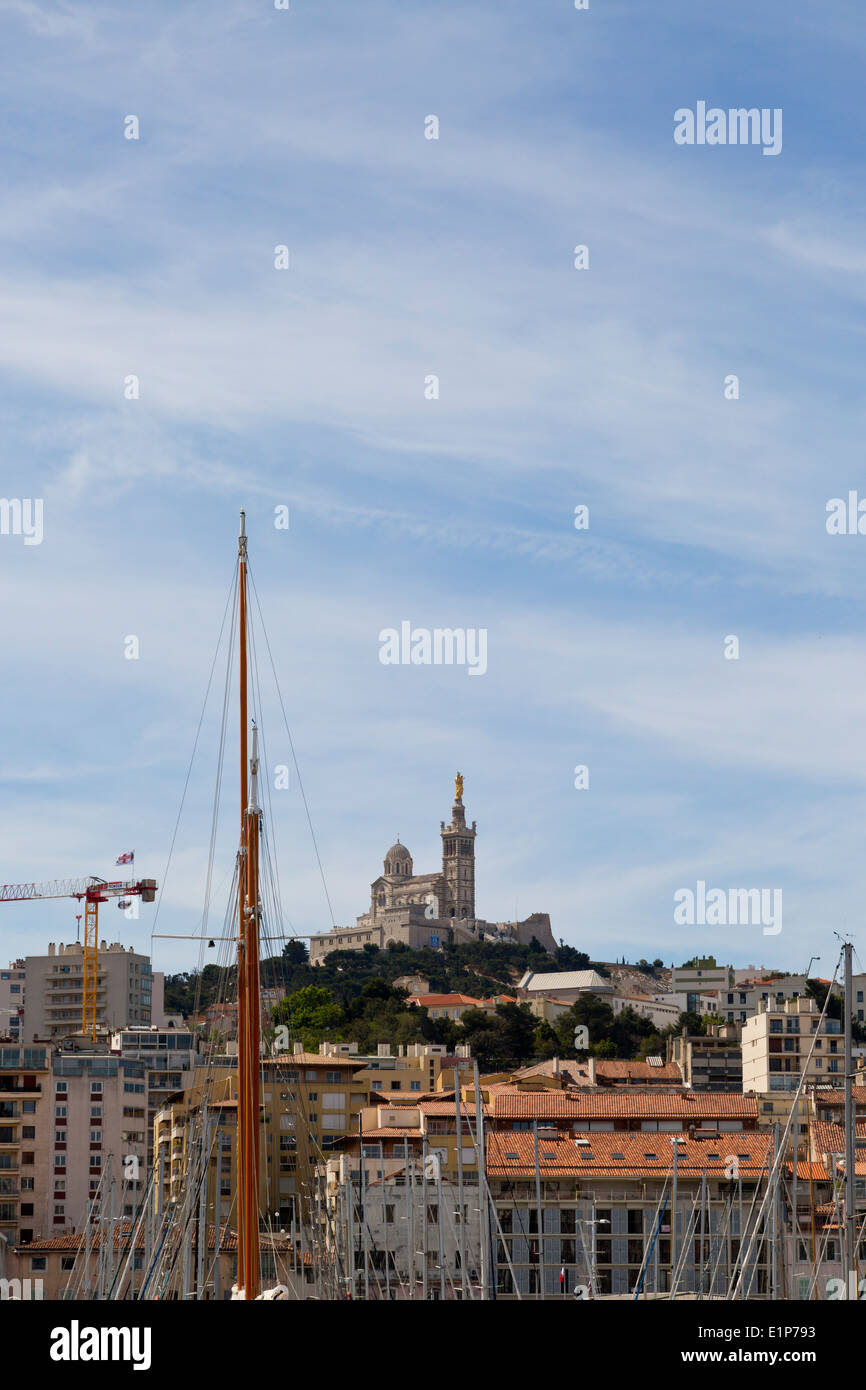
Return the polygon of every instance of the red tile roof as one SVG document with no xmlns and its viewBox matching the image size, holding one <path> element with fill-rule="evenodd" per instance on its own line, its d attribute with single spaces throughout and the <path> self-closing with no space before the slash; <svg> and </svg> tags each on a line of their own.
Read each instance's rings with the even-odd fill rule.
<svg viewBox="0 0 866 1390">
<path fill-rule="evenodd" d="M 799 1160 L 797 1167 L 797 1180 L 829 1181 L 828 1175 L 823 1163 Z M 793 1175 L 793 1163 L 789 1162 L 786 1166 L 786 1172 L 789 1177 Z"/>
<path fill-rule="evenodd" d="M 538 1139 L 539 1167 L 543 1176 L 578 1177 L 582 1175 L 597 1177 L 645 1178 L 671 1173 L 673 1167 L 672 1136 L 663 1133 L 635 1135 L 606 1133 L 592 1135 L 588 1142 L 580 1144 L 565 1136 Z M 738 1156 L 740 1173 L 754 1177 L 760 1174 L 772 1156 L 772 1137 L 766 1134 L 739 1133 L 712 1140 L 679 1139 L 677 1166 L 680 1177 L 697 1179 L 705 1169 L 709 1175 L 724 1178 L 729 1156 Z M 526 1132 L 491 1132 L 487 1138 L 487 1172 L 491 1177 L 529 1177 L 535 1174 L 535 1136 Z"/>
<path fill-rule="evenodd" d="M 473 997 L 458 993 L 438 994 L 414 995 L 409 997 L 409 1003 L 415 1004 L 421 1007 L 454 1007 L 465 1006 L 480 1007 L 482 1001 Z"/>
<path fill-rule="evenodd" d="M 621 1079 L 635 1080 L 640 1079 L 658 1083 L 663 1079 L 681 1082 L 682 1078 L 680 1070 L 675 1063 L 666 1063 L 656 1066 L 644 1061 L 620 1060 L 610 1060 L 598 1059 L 595 1065 L 597 1079 Z"/>
<path fill-rule="evenodd" d="M 844 1106 L 844 1090 L 817 1090 L 812 1093 L 815 1105 L 818 1109 L 833 1106 Z M 866 1107 L 866 1086 L 853 1085 L 852 1090 L 852 1095 L 855 1107 L 860 1106 Z"/>
<path fill-rule="evenodd" d="M 757 1119 L 757 1099 L 738 1094 L 685 1091 L 678 1094 L 655 1094 L 651 1091 L 638 1094 L 621 1091 L 548 1090 L 538 1091 L 498 1088 L 491 1095 L 494 1119 L 541 1118 L 580 1120 L 607 1118 L 654 1118 L 661 1117 L 691 1119 Z"/>
<path fill-rule="evenodd" d="M 812 1148 L 814 1152 L 821 1155 L 835 1153 L 844 1154 L 845 1148 L 844 1126 L 825 1122 L 816 1122 L 811 1127 Z M 855 1140 L 866 1140 L 866 1119 L 855 1122 Z M 866 1160 L 866 1146 L 857 1148 L 856 1157 Z"/>
</svg>

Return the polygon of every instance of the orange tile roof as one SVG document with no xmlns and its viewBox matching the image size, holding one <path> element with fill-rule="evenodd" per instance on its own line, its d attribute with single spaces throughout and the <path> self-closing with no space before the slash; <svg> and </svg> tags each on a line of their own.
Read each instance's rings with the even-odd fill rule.
<svg viewBox="0 0 866 1390">
<path fill-rule="evenodd" d="M 815 1105 L 819 1108 L 826 1106 L 844 1106 L 844 1090 L 827 1090 L 816 1090 L 812 1094 Z M 852 1095 L 855 1106 L 859 1105 L 866 1107 L 866 1086 L 854 1086 L 852 1088 Z"/>
<path fill-rule="evenodd" d="M 815 1152 L 822 1155 L 834 1153 L 844 1154 L 845 1148 L 844 1126 L 827 1122 L 816 1122 L 811 1127 L 812 1147 Z M 866 1119 L 855 1122 L 855 1140 L 866 1140 Z M 866 1158 L 866 1149 L 860 1146 L 859 1153 L 860 1158 Z"/>
<path fill-rule="evenodd" d="M 516 1079 L 529 1079 L 535 1076 L 547 1076 L 558 1077 L 565 1080 L 572 1079 L 576 1082 L 579 1078 L 585 1078 L 587 1074 L 585 1065 L 572 1060 L 556 1059 L 549 1059 L 543 1062 L 515 1070 L 513 1074 Z"/>
<path fill-rule="evenodd" d="M 409 1002 L 422 1007 L 429 1007 L 470 1006 L 479 1007 L 483 1001 L 473 997 L 458 993 L 438 994 L 414 995 L 409 997 Z"/>
<path fill-rule="evenodd" d="M 581 1176 L 643 1178 L 671 1173 L 673 1166 L 671 1135 L 657 1132 L 639 1135 L 605 1133 L 593 1134 L 586 1144 L 577 1144 L 571 1137 L 538 1138 L 539 1168 L 544 1176 L 577 1177 Z M 723 1178 L 730 1155 L 738 1156 L 740 1172 L 753 1177 L 761 1173 L 772 1156 L 772 1137 L 766 1134 L 753 1132 L 727 1135 L 715 1140 L 679 1139 L 677 1164 L 679 1177 L 698 1179 L 705 1169 L 709 1175 Z M 526 1177 L 535 1175 L 535 1136 L 527 1132 L 499 1131 L 487 1135 L 487 1172 L 492 1177 Z"/>
<path fill-rule="evenodd" d="M 420 1107 L 426 1115 L 437 1116 L 456 1117 L 456 1105 L 454 1100 L 437 1100 L 424 1102 Z M 474 1119 L 476 1107 L 474 1098 L 466 1099 L 462 1100 L 462 1115 Z M 483 1103 L 482 1108 L 485 1115 L 489 1116 L 492 1112 L 489 1104 Z"/>
<path fill-rule="evenodd" d="M 657 1082 L 663 1078 L 681 1081 L 682 1077 L 678 1066 L 674 1063 L 664 1063 L 659 1066 L 652 1066 L 645 1061 L 598 1059 L 595 1065 L 596 1077 L 601 1078 L 642 1078 Z"/>
<path fill-rule="evenodd" d="M 725 1118 L 758 1119 L 757 1099 L 739 1094 L 685 1091 L 678 1094 L 665 1094 L 575 1090 L 567 1091 L 550 1090 L 536 1091 L 499 1088 L 491 1095 L 494 1119 L 506 1119 L 543 1117 L 582 1120 L 602 1118 L 647 1118 L 664 1117 L 690 1119 Z"/>
<path fill-rule="evenodd" d="M 823 1163 L 812 1161 L 799 1160 L 797 1167 L 797 1176 L 799 1180 L 828 1181 L 828 1175 Z M 789 1176 L 793 1176 L 793 1163 L 789 1162 L 786 1166 L 786 1171 Z"/>
</svg>

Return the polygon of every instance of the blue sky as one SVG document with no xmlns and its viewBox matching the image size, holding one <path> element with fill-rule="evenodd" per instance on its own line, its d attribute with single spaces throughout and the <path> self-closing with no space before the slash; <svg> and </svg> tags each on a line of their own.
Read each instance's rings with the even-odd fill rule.
<svg viewBox="0 0 866 1390">
<path fill-rule="evenodd" d="M 293 2 L 118 6 L 1 0 L 6 133 L 0 207 L 2 496 L 44 498 L 44 543 L 0 536 L 4 658 L 0 880 L 111 872 L 116 854 L 134 847 L 139 873 L 162 878 L 232 569 L 239 506 L 246 506 L 252 558 L 337 922 L 363 911 L 385 850 L 399 832 L 422 872 L 435 867 L 457 767 L 478 829 L 478 912 L 492 921 L 549 910 L 556 935 L 600 958 L 713 954 L 730 962 L 833 969 L 835 931 L 858 931 L 863 889 L 866 536 L 827 536 L 826 500 L 863 489 L 864 116 L 858 97 L 866 40 L 858 7 L 593 1 L 585 13 L 563 0 L 415 5 Z M 210 707 L 156 929 L 194 932 L 203 901 L 216 739 Z M 327 929 L 327 909 L 295 780 L 272 796 L 284 908 L 295 931 Z M 782 888 L 784 931 L 675 926 L 673 893 L 701 879 L 713 886 Z M 673 112 L 697 103 L 783 108 L 784 149 L 677 147 Z M 401 623 L 488 629 L 488 671 L 380 665 L 378 632 Z M 4 958 L 74 937 L 74 903 L 3 906 Z M 105 934 L 148 946 L 154 909 L 132 924 L 104 908 Z M 217 882 L 231 864 L 235 818 L 230 760 Z M 263 709 L 271 765 L 289 760 L 277 706 Z M 155 968 L 193 965 L 195 944 L 155 942 Z M 572 268 L 577 243 L 590 246 L 590 270 Z M 123 660 L 125 635 L 140 637 L 140 660 Z M 574 765 L 590 767 L 590 790 L 574 790 Z M 140 376 L 140 400 L 124 400 L 124 377 Z M 424 400 L 424 377 L 440 376 L 440 400 Z M 274 530 L 277 505 L 291 507 L 291 530 Z M 589 531 L 572 527 L 578 503 L 590 506 Z M 723 659 L 726 635 L 740 637 L 740 660 Z M 740 400 L 724 400 L 727 374 L 740 376 Z M 139 116 L 140 140 L 123 139 L 126 115 Z M 290 270 L 273 269 L 278 244 L 290 246 Z M 439 116 L 440 140 L 423 138 L 427 115 Z"/>
</svg>

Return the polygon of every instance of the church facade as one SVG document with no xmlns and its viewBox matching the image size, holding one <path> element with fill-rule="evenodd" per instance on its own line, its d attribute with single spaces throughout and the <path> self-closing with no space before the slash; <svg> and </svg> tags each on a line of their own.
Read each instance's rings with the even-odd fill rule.
<svg viewBox="0 0 866 1390">
<path fill-rule="evenodd" d="M 371 884 L 370 906 L 353 927 L 335 927 L 310 939 L 310 964 L 318 963 L 333 950 L 360 949 L 369 944 L 383 949 L 392 942 L 403 943 L 413 949 L 480 940 L 529 942 L 536 936 L 541 945 L 552 951 L 556 946 L 547 914 L 537 913 L 522 922 L 489 923 L 476 917 L 475 888 L 475 856 L 476 822 L 467 825 L 463 800 L 463 777 L 457 773 L 450 823 L 440 822 L 442 868 L 434 873 L 415 874 L 411 852 L 398 841 L 385 853 L 382 872 Z"/>
</svg>

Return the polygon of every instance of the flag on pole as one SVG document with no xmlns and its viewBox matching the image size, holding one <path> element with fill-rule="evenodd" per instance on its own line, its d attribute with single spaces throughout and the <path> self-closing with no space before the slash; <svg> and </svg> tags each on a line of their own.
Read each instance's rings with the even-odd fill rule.
<svg viewBox="0 0 866 1390">
<path fill-rule="evenodd" d="M 130 851 L 122 854 L 116 859 L 116 865 L 130 864 L 134 862 L 134 852 Z"/>
</svg>

